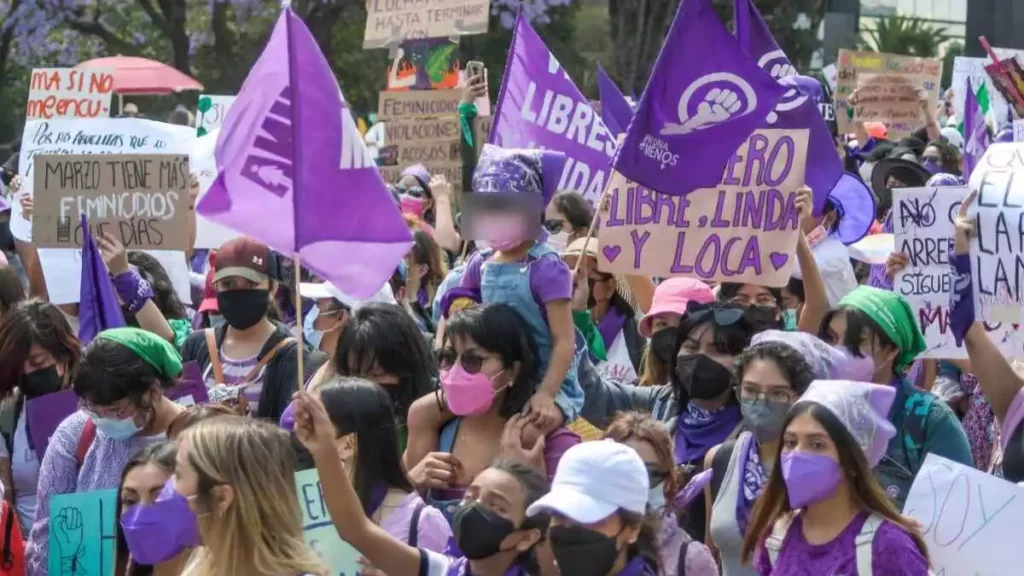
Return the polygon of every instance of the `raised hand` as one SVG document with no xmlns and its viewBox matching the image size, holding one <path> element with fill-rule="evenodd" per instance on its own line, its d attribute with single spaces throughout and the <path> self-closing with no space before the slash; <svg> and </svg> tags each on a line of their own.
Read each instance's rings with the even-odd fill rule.
<svg viewBox="0 0 1024 576">
<path fill-rule="evenodd" d="M 127 257 L 127 251 L 121 242 L 113 235 L 108 232 L 97 239 L 97 245 L 111 275 L 116 276 L 129 270 L 129 265 Z"/>
<path fill-rule="evenodd" d="M 776 80 L 797 74 L 791 63 L 785 62 L 780 62 L 773 65 L 769 72 L 770 76 Z"/>
<path fill-rule="evenodd" d="M 705 96 L 703 101 L 698 104 L 697 112 L 680 125 L 668 125 L 662 130 L 662 134 L 685 134 L 707 128 L 713 125 L 727 121 L 742 108 L 742 103 L 737 93 L 730 89 L 713 88 Z"/>
<path fill-rule="evenodd" d="M 975 225 L 975 219 L 968 216 L 969 208 L 974 202 L 977 195 L 977 191 L 971 191 L 965 199 L 961 203 L 958 215 L 954 221 L 954 255 L 964 255 L 969 253 L 970 247 L 970 241 L 974 236 L 976 232 Z"/>
</svg>

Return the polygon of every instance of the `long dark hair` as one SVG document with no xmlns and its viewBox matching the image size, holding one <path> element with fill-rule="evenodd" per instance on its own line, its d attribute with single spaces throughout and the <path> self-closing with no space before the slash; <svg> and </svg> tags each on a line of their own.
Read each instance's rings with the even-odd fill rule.
<svg viewBox="0 0 1024 576">
<path fill-rule="evenodd" d="M 24 364 L 29 355 L 33 345 L 38 345 L 47 351 L 59 362 L 67 363 L 68 381 L 72 381 L 78 371 L 81 352 L 80 342 L 61 311 L 55 305 L 36 299 L 31 299 L 16 304 L 4 314 L 0 323 L 0 397 L 5 397 L 12 393 L 24 375 Z"/>
<path fill-rule="evenodd" d="M 168 441 L 147 446 L 138 451 L 127 463 L 122 472 L 116 499 L 116 517 L 115 522 L 117 549 L 115 561 L 115 567 L 119 567 L 119 562 L 127 562 L 130 554 L 127 544 L 120 527 L 120 522 L 122 507 L 122 492 L 127 475 L 134 469 L 150 464 L 155 465 L 170 476 L 174 472 L 176 461 L 176 446 Z M 137 564 L 132 562 L 128 569 L 128 576 L 147 576 L 153 573 L 153 566 Z"/>
<path fill-rule="evenodd" d="M 519 370 L 511 386 L 507 389 L 499 409 L 499 416 L 510 418 L 524 409 L 539 385 L 537 349 L 524 320 L 512 307 L 504 304 L 489 304 L 464 309 L 450 318 L 445 330 L 445 349 L 450 350 L 455 338 L 469 338 L 484 350 L 497 354 L 501 359 L 505 369 L 510 370 L 519 362 Z"/>
<path fill-rule="evenodd" d="M 97 338 L 85 349 L 73 386 L 76 396 L 95 406 L 109 406 L 127 397 L 135 405 L 144 408 L 152 407 L 143 405 L 143 396 L 157 383 L 163 392 L 174 386 L 174 380 L 158 373 L 155 367 L 122 343 L 106 338 Z"/>
<path fill-rule="evenodd" d="M 129 251 L 128 260 L 131 265 L 135 266 L 141 276 L 151 284 L 155 296 L 154 301 L 160 311 L 166 319 L 185 319 L 187 315 L 185 310 L 166 271 L 160 262 L 150 254 L 140 251 Z M 131 325 L 136 326 L 134 317 L 129 319 L 126 314 L 126 321 Z"/>
<path fill-rule="evenodd" d="M 413 401 L 433 391 L 436 386 L 438 372 L 435 360 L 415 322 L 399 305 L 383 303 L 371 303 L 359 308 L 351 317 L 340 337 L 333 358 L 335 373 L 344 376 L 366 377 L 375 365 L 384 371 L 398 377 L 400 381 L 391 397 L 397 420 L 404 424 L 409 408 Z"/>
<path fill-rule="evenodd" d="M 25 300 L 26 296 L 22 283 L 15 269 L 10 266 L 0 266 L 0 314 L 4 313 L 19 302 Z"/>
<path fill-rule="evenodd" d="M 682 345 L 696 329 L 706 325 L 711 325 L 714 348 L 720 353 L 737 356 L 748 347 L 751 339 L 758 327 L 746 307 L 728 302 L 717 301 L 706 304 L 695 304 L 691 303 L 677 330 L 677 337 L 669 373 L 677 403 L 681 410 L 689 403 L 689 396 L 675 374 L 675 360 Z M 739 314 L 735 322 L 725 323 L 726 316 L 734 315 Z M 735 401 L 735 395 L 729 401 Z"/>
<path fill-rule="evenodd" d="M 839 463 L 853 492 L 853 497 L 861 507 L 881 516 L 906 531 L 927 561 L 928 555 L 927 547 L 918 532 L 896 508 L 876 479 L 862 448 L 858 445 L 848 430 L 830 410 L 814 402 L 802 402 L 792 407 L 786 420 L 784 430 L 797 417 L 808 414 L 820 423 L 834 443 L 839 457 Z M 773 468 L 763 492 L 754 505 L 742 549 L 742 560 L 744 564 L 751 562 L 757 548 L 765 539 L 778 519 L 792 511 L 789 501 L 781 464 Z M 775 461 L 781 462 L 783 445 L 780 441 Z"/>
<path fill-rule="evenodd" d="M 380 386 L 361 378 L 342 377 L 327 383 L 318 390 L 324 406 L 339 437 L 355 433 L 357 445 L 354 487 L 365 510 L 369 515 L 373 490 L 380 486 L 404 491 L 408 493 L 414 491 L 403 470 L 391 401 L 388 395 Z"/>
<path fill-rule="evenodd" d="M 893 341 L 879 325 L 865 313 L 859 309 L 848 305 L 843 305 L 831 310 L 825 314 L 819 328 L 818 337 L 827 343 L 836 346 L 843 346 L 854 356 L 860 358 L 864 357 L 861 351 L 861 344 L 865 336 L 870 336 L 877 339 L 879 344 L 890 349 L 899 350 L 899 346 Z M 829 334 L 831 322 L 836 315 L 841 313 L 845 315 L 846 323 L 846 330 L 843 339 L 839 342 Z M 898 377 L 902 376 L 893 364 L 893 376 Z"/>
</svg>

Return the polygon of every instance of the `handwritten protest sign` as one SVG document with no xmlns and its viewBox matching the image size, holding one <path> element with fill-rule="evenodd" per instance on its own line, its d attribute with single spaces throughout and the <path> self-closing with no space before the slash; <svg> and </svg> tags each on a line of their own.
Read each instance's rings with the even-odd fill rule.
<svg viewBox="0 0 1024 576">
<path fill-rule="evenodd" d="M 938 98 L 942 68 L 942 60 L 872 52 L 858 52 L 840 49 L 838 60 L 838 78 L 835 99 L 836 114 L 839 131 L 843 133 L 853 132 L 853 121 L 877 121 L 887 124 L 890 140 L 903 137 L 923 126 L 917 92 L 921 87 L 928 92 L 930 105 L 934 105 Z M 858 91 L 857 105 L 852 109 L 847 100 L 854 90 Z"/>
<path fill-rule="evenodd" d="M 108 232 L 118 238 L 127 249 L 161 249 L 188 250 L 188 188 L 190 177 L 188 156 L 176 155 L 48 155 L 35 157 L 33 237 L 36 246 L 42 248 L 81 248 L 83 237 L 79 215 L 87 216 L 94 237 L 99 238 Z"/>
<path fill-rule="evenodd" d="M 386 141 L 387 145 L 380 149 L 379 166 L 386 166 L 425 164 L 429 170 L 433 163 L 460 162 L 460 122 L 458 117 L 444 117 L 389 121 L 385 123 Z"/>
<path fill-rule="evenodd" d="M 359 570 L 358 560 L 361 556 L 354 548 L 339 537 L 328 512 L 317 471 L 313 469 L 297 472 L 295 476 L 299 503 L 302 513 L 302 522 L 305 542 L 316 551 L 330 568 L 332 576 L 356 576 Z"/>
<path fill-rule="evenodd" d="M 446 90 L 384 91 L 379 94 L 378 114 L 379 120 L 392 121 L 427 117 L 458 116 L 458 107 L 461 100 L 461 91 L 456 89 Z"/>
<path fill-rule="evenodd" d="M 990 112 L 1000 123 L 1004 121 L 1007 108 L 1007 101 L 1003 96 L 994 86 L 985 69 L 986 65 L 991 64 L 991 60 L 986 57 L 965 57 L 961 56 L 954 59 L 951 87 L 953 91 L 953 106 L 957 118 L 964 118 L 964 110 L 966 95 L 967 80 L 976 92 L 983 83 L 989 85 L 988 93 L 990 104 Z M 998 57 L 1003 58 L 1015 56 L 1019 57 L 1024 56 L 1024 50 L 1017 50 L 1001 48 L 995 48 L 994 50 Z"/>
<path fill-rule="evenodd" d="M 32 195 L 34 184 L 34 157 L 38 155 L 105 154 L 188 154 L 195 139 L 194 128 L 134 118 L 105 119 L 79 119 L 35 120 L 26 122 L 19 159 L 23 178 L 22 193 Z M 38 251 L 51 302 L 55 304 L 75 303 L 79 300 L 81 269 L 81 251 L 76 249 L 58 249 L 40 248 Z M 149 254 L 158 259 L 168 273 L 179 297 L 184 302 L 191 302 L 191 290 L 188 269 L 183 252 L 179 250 L 146 250 Z M 22 213 L 20 202 L 12 202 L 10 222 L 11 231 L 18 240 L 32 242 L 32 224 Z"/>
<path fill-rule="evenodd" d="M 977 233 L 972 240 L 970 254 L 976 318 L 995 323 L 1020 323 L 1022 316 L 1022 304 L 1024 300 L 1024 179 L 1024 143 L 993 143 L 988 149 L 971 175 L 969 186 L 978 193 L 975 204 Z"/>
<path fill-rule="evenodd" d="M 1014 142 L 1024 142 L 1024 120 L 1015 119 L 1012 126 L 1013 132 L 1013 136 Z"/>
<path fill-rule="evenodd" d="M 698 190 L 684 197 L 663 195 L 634 184 L 614 171 L 609 188 L 608 201 L 602 203 L 599 212 L 599 266 L 602 271 L 658 277 L 687 276 L 713 281 L 752 282 L 768 286 L 783 286 L 789 281 L 795 260 L 799 216 L 795 204 L 796 190 L 803 186 L 808 130 L 758 130 L 747 139 L 728 163 L 720 187 Z"/>
<path fill-rule="evenodd" d="M 409 39 L 446 38 L 456 36 L 486 33 L 490 15 L 489 0 L 437 0 L 414 2 L 403 0 L 367 0 L 367 22 L 363 44 L 364 49 L 380 48 Z"/>
<path fill-rule="evenodd" d="M 76 576 L 105 576 L 113 574 L 116 542 L 117 490 L 96 491 L 55 495 L 50 499 L 48 569 L 50 574 L 59 575 L 72 574 Z"/>
<path fill-rule="evenodd" d="M 110 70 L 100 69 L 45 68 L 32 70 L 25 120 L 67 118 L 96 118 L 109 117 L 111 100 L 113 89 L 113 77 Z"/>
<path fill-rule="evenodd" d="M 211 95 L 204 95 L 199 96 L 197 107 L 197 113 L 196 122 L 197 136 L 203 136 L 220 128 L 228 111 L 235 100 L 237 96 Z"/>
<path fill-rule="evenodd" d="M 893 277 L 893 289 L 905 298 L 916 312 L 919 324 L 925 337 L 927 349 L 918 357 L 944 359 L 967 359 L 965 347 L 957 347 L 952 332 L 948 331 L 949 313 L 948 306 L 950 294 L 949 256 L 952 249 L 953 225 L 962 201 L 969 190 L 965 187 L 897 189 L 893 191 L 893 225 L 896 251 L 906 254 L 909 259 L 908 266 Z M 1008 324 L 986 324 L 990 337 L 1003 351 L 1006 356 L 1019 357 L 1018 332 Z"/>
<path fill-rule="evenodd" d="M 904 507 L 904 514 L 917 520 L 923 526 L 922 535 L 928 550 L 931 567 L 936 576 L 1008 576 L 1020 574 L 1024 556 L 1024 548 L 1017 544 L 1024 534 L 1019 519 L 1024 512 L 1024 489 L 1004 480 L 933 454 L 928 454 L 913 484 Z"/>
</svg>

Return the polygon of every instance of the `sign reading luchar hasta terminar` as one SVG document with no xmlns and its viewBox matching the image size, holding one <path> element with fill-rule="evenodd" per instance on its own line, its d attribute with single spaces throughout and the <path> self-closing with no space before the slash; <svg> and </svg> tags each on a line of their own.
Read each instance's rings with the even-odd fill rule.
<svg viewBox="0 0 1024 576">
<path fill-rule="evenodd" d="M 154 154 L 150 155 L 41 155 L 35 157 L 33 233 L 34 243 L 41 248 L 79 248 L 82 244 L 81 214 L 87 215 L 94 237 L 99 238 L 108 233 L 119 239 L 127 249 L 187 250 L 188 246 L 188 211 L 189 161 L 187 156 Z"/>
</svg>

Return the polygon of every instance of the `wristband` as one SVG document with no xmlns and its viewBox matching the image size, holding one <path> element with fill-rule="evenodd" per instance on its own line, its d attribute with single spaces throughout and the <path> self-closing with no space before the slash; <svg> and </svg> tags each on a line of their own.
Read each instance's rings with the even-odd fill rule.
<svg viewBox="0 0 1024 576">
<path fill-rule="evenodd" d="M 129 270 L 114 277 L 113 284 L 122 302 L 125 306 L 128 313 L 132 314 L 136 314 L 148 301 L 154 297 L 154 293 L 151 284 L 146 280 L 133 268 L 129 268 Z"/>
</svg>

